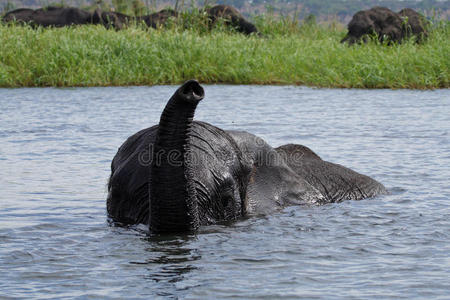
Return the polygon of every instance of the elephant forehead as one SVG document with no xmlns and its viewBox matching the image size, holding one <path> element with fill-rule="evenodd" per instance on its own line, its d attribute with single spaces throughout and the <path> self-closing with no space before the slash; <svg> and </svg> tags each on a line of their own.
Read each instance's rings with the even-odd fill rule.
<svg viewBox="0 0 450 300">
<path fill-rule="evenodd" d="M 194 178 L 198 186 L 211 192 L 216 192 L 225 185 L 232 185 L 233 182 L 240 182 L 245 179 L 250 171 L 250 167 L 245 161 L 235 141 L 224 131 L 206 123 L 200 122 L 195 122 L 191 129 L 189 137 L 189 150 L 190 162 L 194 169 Z"/>
<path fill-rule="evenodd" d="M 232 165 L 240 159 L 237 146 L 227 133 L 220 129 L 207 123 L 199 122 L 195 122 L 190 130 L 189 139 L 189 147 L 191 150 L 193 157 L 192 158 L 197 160 L 199 163 L 206 162 L 210 162 L 219 165 Z"/>
</svg>

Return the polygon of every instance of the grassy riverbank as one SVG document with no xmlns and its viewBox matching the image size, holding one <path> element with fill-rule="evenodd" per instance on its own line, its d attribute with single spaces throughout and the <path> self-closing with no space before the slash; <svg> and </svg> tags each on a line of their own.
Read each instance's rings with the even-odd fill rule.
<svg viewBox="0 0 450 300">
<path fill-rule="evenodd" d="M 394 46 L 379 45 L 372 43 L 350 47 L 338 43 L 345 34 L 344 26 L 323 25 L 297 26 L 289 22 L 258 19 L 257 25 L 265 35 L 263 39 L 255 36 L 249 37 L 219 28 L 210 32 L 194 28 L 181 30 L 179 25 L 163 30 L 146 30 L 134 27 L 119 31 L 107 30 L 100 26 L 85 26 L 66 28 L 34 30 L 28 27 L 0 25 L 0 87 L 49 86 L 92 86 L 177 84 L 194 77 L 203 83 L 260 84 L 297 84 L 320 87 L 369 88 L 402 88 L 425 89 L 450 87 L 450 27 L 448 23 L 437 27 L 425 44 L 419 45 L 409 42 Z"/>
</svg>

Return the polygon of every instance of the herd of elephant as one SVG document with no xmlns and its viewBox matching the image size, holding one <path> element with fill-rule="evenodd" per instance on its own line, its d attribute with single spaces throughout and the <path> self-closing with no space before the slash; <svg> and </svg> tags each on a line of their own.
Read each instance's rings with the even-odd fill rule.
<svg viewBox="0 0 450 300">
<path fill-rule="evenodd" d="M 6 13 L 2 19 L 4 23 L 13 22 L 27 23 L 33 26 L 50 26 L 59 27 L 84 24 L 101 24 L 109 28 L 120 29 L 131 23 L 145 23 L 148 27 L 157 28 L 163 25 L 171 18 L 177 18 L 178 14 L 175 10 L 165 9 L 149 15 L 133 17 L 120 13 L 102 11 L 98 9 L 93 12 L 89 12 L 78 8 L 70 7 L 47 7 L 34 10 L 25 8 L 14 10 Z M 374 8 L 357 12 L 348 25 L 348 32 L 341 42 L 346 42 L 351 45 L 363 41 L 367 41 L 369 36 L 376 34 L 380 42 L 386 41 L 391 42 L 401 42 L 405 37 L 416 36 L 417 43 L 423 41 L 427 36 L 427 29 L 428 21 L 421 15 L 408 7 L 396 13 L 385 7 L 372 7 Z M 206 14 L 211 25 L 221 18 L 225 21 L 226 25 L 234 27 L 239 32 L 246 34 L 259 34 L 255 25 L 245 19 L 236 8 L 225 5 L 217 5 L 203 10 Z"/>
<path fill-rule="evenodd" d="M 138 24 L 143 23 L 149 27 L 156 28 L 164 24 L 171 18 L 177 18 L 178 14 L 175 10 L 169 9 L 165 9 L 149 15 L 132 17 L 118 12 L 108 12 L 98 9 L 92 12 L 73 7 L 54 7 L 50 6 L 34 10 L 27 8 L 17 9 L 6 13 L 2 18 L 3 22 L 7 23 L 11 22 L 26 23 L 32 26 L 55 27 L 61 27 L 74 25 L 93 24 L 101 24 L 108 28 L 121 29 L 130 24 Z M 223 18 L 226 24 L 233 27 L 239 32 L 246 34 L 256 33 L 258 32 L 255 26 L 249 22 L 233 7 L 225 5 L 218 5 L 204 9 L 208 19 L 211 24 L 215 23 L 219 18 Z"/>
</svg>

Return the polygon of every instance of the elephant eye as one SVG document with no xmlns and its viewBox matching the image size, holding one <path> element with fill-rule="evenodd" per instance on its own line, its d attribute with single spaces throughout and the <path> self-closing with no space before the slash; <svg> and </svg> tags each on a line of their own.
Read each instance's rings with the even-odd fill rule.
<svg viewBox="0 0 450 300">
<path fill-rule="evenodd" d="M 221 195 L 221 199 L 222 207 L 226 207 L 232 203 L 234 199 L 233 190 L 232 188 L 227 188 L 227 189 L 223 191 Z"/>
<path fill-rule="evenodd" d="M 229 195 L 223 195 L 221 201 L 222 199 L 222 205 L 223 207 L 227 207 L 233 199 L 233 197 Z"/>
</svg>

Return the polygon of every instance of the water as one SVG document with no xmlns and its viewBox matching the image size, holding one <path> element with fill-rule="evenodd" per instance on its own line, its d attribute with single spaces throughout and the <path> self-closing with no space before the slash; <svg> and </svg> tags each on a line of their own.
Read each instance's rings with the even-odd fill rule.
<svg viewBox="0 0 450 300">
<path fill-rule="evenodd" d="M 225 298 L 248 299 L 299 299 L 423 298 L 450 299 L 450 91 L 332 90 L 297 87 L 205 86 L 206 98 L 199 106 L 196 118 L 226 129 L 243 129 L 261 136 L 274 146 L 292 142 L 309 146 L 326 160 L 342 164 L 379 180 L 391 191 L 390 195 L 362 201 L 350 201 L 318 207 L 290 207 L 268 217 L 244 219 L 229 226 L 208 226 L 195 235 L 150 236 L 144 227 L 122 228 L 108 225 L 105 208 L 106 187 L 110 163 L 117 149 L 128 136 L 156 122 L 165 103 L 177 87 L 154 87 L 55 89 L 0 89 L 0 298 L 38 298 L 221 299 Z"/>
</svg>

